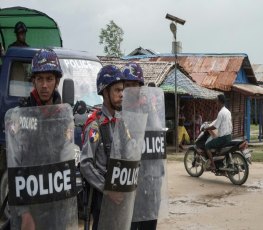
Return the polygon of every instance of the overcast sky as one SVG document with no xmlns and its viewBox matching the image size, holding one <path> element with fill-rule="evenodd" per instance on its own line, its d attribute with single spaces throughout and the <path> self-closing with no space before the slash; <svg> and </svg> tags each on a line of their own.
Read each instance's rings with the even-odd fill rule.
<svg viewBox="0 0 263 230">
<path fill-rule="evenodd" d="M 187 21 L 184 26 L 178 25 L 177 34 L 177 40 L 182 41 L 183 52 L 192 53 L 246 53 L 249 57 L 251 64 L 263 64 L 263 51 L 262 47 L 263 39 L 263 31 L 262 27 L 263 17 L 263 0 L 131 0 L 40 0 L 0 0 L 0 7 L 23 6 L 41 11 L 52 17 L 58 24 L 61 31 L 64 47 L 80 50 L 85 50 L 97 55 L 103 55 L 103 46 L 99 44 L 99 36 L 101 28 L 103 28 L 112 20 L 124 30 L 124 40 L 121 46 L 122 51 L 127 55 L 136 48 L 141 47 L 154 50 L 155 52 L 166 53 L 171 52 L 171 44 L 173 37 L 169 27 L 170 21 L 165 18 L 166 13 L 174 15 Z"/>
</svg>

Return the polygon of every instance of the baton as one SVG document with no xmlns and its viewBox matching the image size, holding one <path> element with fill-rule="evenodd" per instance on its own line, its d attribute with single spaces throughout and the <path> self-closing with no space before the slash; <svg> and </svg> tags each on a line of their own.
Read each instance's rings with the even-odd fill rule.
<svg viewBox="0 0 263 230">
<path fill-rule="evenodd" d="M 83 182 L 84 186 L 83 187 L 83 196 L 84 212 L 84 230 L 89 230 L 90 228 L 90 220 L 91 208 L 93 192 L 93 189 L 90 185 L 89 194 L 88 192 L 87 183 L 83 177 Z"/>
</svg>

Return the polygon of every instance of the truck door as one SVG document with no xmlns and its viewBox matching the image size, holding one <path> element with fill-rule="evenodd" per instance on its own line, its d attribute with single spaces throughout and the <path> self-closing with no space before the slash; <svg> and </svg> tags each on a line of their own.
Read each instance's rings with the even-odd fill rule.
<svg viewBox="0 0 263 230">
<path fill-rule="evenodd" d="M 8 109 L 13 108 L 19 105 L 21 98 L 29 96 L 32 88 L 32 84 L 30 81 L 30 74 L 31 64 L 30 60 L 23 60 L 8 60 L 10 61 L 8 65 L 2 65 L 1 84 L 2 84 L 1 89 L 1 107 L 0 112 L 1 126 L 0 139 L 0 143 L 4 143 L 5 138 L 4 129 L 4 118 L 5 114 Z"/>
</svg>

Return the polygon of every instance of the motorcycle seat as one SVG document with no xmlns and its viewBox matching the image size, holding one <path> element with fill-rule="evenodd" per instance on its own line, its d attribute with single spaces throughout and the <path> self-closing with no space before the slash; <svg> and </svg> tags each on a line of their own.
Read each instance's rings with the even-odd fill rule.
<svg viewBox="0 0 263 230">
<path fill-rule="evenodd" d="M 220 148 L 214 149 L 210 151 L 217 153 L 215 154 L 219 155 L 222 155 L 226 153 L 231 149 L 234 147 L 237 147 L 245 141 L 241 140 L 243 141 L 237 140 L 236 141 L 232 141 L 225 145 Z"/>
<path fill-rule="evenodd" d="M 242 142 L 243 144 L 244 140 L 239 141 L 241 140 L 235 140 L 233 141 L 232 141 L 222 147 L 225 148 L 223 147 L 235 146 L 239 146 Z"/>
</svg>

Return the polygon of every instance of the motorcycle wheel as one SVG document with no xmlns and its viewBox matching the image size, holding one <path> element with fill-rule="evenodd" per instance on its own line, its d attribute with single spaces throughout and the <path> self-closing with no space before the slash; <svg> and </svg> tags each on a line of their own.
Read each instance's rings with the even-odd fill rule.
<svg viewBox="0 0 263 230">
<path fill-rule="evenodd" d="M 230 168 L 235 170 L 233 171 L 227 171 L 228 177 L 233 184 L 237 185 L 241 185 L 245 183 L 248 177 L 249 173 L 249 167 L 247 162 L 244 156 L 239 153 L 236 152 L 232 154 L 232 159 L 233 159 L 232 163 L 229 157 L 227 164 L 229 169 Z"/>
<path fill-rule="evenodd" d="M 186 153 L 185 152 L 184 161 L 184 165 L 187 172 L 190 176 L 195 177 L 200 177 L 203 173 L 204 172 L 203 163 L 201 159 L 199 153 L 198 155 L 194 149 L 188 149 Z"/>
</svg>

